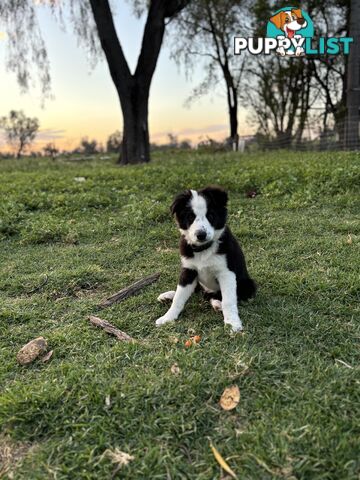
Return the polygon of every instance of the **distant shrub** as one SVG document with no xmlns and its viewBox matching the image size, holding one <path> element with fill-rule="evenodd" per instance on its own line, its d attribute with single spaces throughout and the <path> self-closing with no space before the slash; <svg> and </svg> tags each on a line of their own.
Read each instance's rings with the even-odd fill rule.
<svg viewBox="0 0 360 480">
<path fill-rule="evenodd" d="M 108 137 L 106 145 L 106 151 L 109 153 L 119 153 L 121 149 L 122 143 L 122 133 L 118 130 L 117 130 Z"/>
</svg>

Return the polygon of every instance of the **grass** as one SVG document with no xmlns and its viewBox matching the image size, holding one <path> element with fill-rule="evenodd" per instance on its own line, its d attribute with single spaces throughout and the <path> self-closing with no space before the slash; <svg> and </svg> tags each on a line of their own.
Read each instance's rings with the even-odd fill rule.
<svg viewBox="0 0 360 480">
<path fill-rule="evenodd" d="M 26 479 L 91 479 L 110 478 L 115 466 L 104 452 L 118 449 L 135 457 L 118 472 L 124 479 L 220 479 L 220 469 L 209 447 L 210 440 L 241 479 L 358 479 L 360 453 L 359 302 L 360 176 L 359 153 L 270 153 L 237 157 L 232 154 L 207 155 L 194 152 L 158 156 L 150 165 L 119 168 L 110 160 L 77 161 L 25 160 L 0 162 L 0 353 L 0 453 L 5 444 L 26 453 L 2 470 L 3 478 Z M 256 300 L 240 308 L 246 334 L 233 336 L 225 331 L 221 319 L 204 300 L 194 295 L 177 323 L 156 330 L 154 320 L 165 312 L 165 307 L 155 301 L 158 294 L 175 286 L 178 272 L 178 234 L 168 211 L 172 196 L 183 188 L 204 186 L 209 183 L 221 184 L 230 191 L 230 226 L 241 242 L 252 274 L 260 286 Z M 101 299 L 138 279 L 156 271 L 162 272 L 159 281 L 123 303 L 99 312 L 96 306 Z M 54 354 L 49 363 L 36 362 L 25 368 L 16 363 L 16 354 L 21 346 L 38 335 L 46 337 Z M 141 341 L 134 344 L 121 343 L 87 323 L 90 312 L 99 315 Z M 230 412 L 221 411 L 218 401 L 225 387 L 237 383 L 242 394 L 238 408 Z M 186 350 L 183 342 L 195 333 L 203 336 L 199 346 Z M 260 193 L 252 200 L 244 193 L 255 188 Z M 173 375 L 170 369 L 177 362 L 181 375 Z"/>
</svg>

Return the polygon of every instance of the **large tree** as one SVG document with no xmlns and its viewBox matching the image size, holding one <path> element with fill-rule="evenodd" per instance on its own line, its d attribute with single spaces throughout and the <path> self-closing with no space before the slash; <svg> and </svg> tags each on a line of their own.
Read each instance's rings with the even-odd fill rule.
<svg viewBox="0 0 360 480">
<path fill-rule="evenodd" d="M 177 17 L 175 24 L 173 57 L 180 63 L 184 63 L 188 72 L 192 70 L 202 59 L 205 72 L 205 77 L 201 84 L 193 91 L 190 100 L 201 96 L 217 86 L 220 80 L 225 87 L 229 119 L 229 137 L 234 149 L 238 149 L 238 100 L 245 63 L 244 56 L 235 58 L 233 48 L 233 38 L 235 33 L 239 35 L 241 28 L 245 31 L 249 27 L 246 23 L 246 0 L 196 0 Z"/>
<path fill-rule="evenodd" d="M 23 111 L 16 111 L 12 110 L 7 117 L 5 116 L 0 118 L 0 129 L 4 130 L 8 141 L 15 149 L 17 158 L 20 158 L 22 154 L 33 142 L 37 134 L 39 127 L 39 122 L 37 118 L 26 117 Z"/>
<path fill-rule="evenodd" d="M 163 40 L 166 23 L 184 8 L 191 0 L 152 0 L 145 2 L 134 0 L 135 6 L 147 11 L 147 17 L 144 30 L 141 49 L 135 72 L 131 73 L 115 28 L 113 11 L 108 0 L 69 0 L 75 32 L 92 52 L 98 52 L 97 44 L 99 40 L 107 62 L 119 99 L 123 115 L 123 139 L 120 160 L 122 164 L 146 162 L 150 161 L 148 118 L 148 104 L 150 87 Z M 7 67 L 16 72 L 19 81 L 23 88 L 28 88 L 32 63 L 37 64 L 44 93 L 48 91 L 50 82 L 48 58 L 37 19 L 35 2 L 27 0 L 0 0 L 0 23 L 6 23 L 9 40 L 9 53 Z M 56 16 L 62 6 L 56 0 L 47 0 Z"/>
</svg>

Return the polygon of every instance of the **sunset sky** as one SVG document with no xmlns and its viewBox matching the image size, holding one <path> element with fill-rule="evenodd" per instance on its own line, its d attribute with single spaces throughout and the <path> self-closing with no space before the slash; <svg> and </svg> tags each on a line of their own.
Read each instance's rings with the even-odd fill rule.
<svg viewBox="0 0 360 480">
<path fill-rule="evenodd" d="M 29 116 L 39 117 L 41 128 L 34 148 L 38 149 L 50 141 L 54 141 L 59 148 L 72 149 L 78 145 L 82 137 L 87 136 L 104 143 L 110 133 L 122 128 L 122 117 L 116 92 L 109 74 L 106 62 L 102 58 L 93 70 L 83 48 L 79 46 L 71 25 L 67 25 L 67 31 L 63 32 L 46 7 L 37 5 L 41 25 L 51 64 L 52 88 L 54 99 L 47 101 L 42 109 L 39 89 L 35 87 L 25 94 L 21 94 L 14 74 L 5 70 L 6 38 L 3 27 L 0 27 L 0 74 L 1 82 L 0 105 L 0 116 L 6 115 L 11 109 L 22 109 Z M 150 99 L 150 133 L 152 142 L 161 143 L 167 141 L 167 133 L 178 135 L 179 139 L 189 139 L 195 143 L 209 135 L 213 138 L 222 139 L 228 135 L 226 99 L 221 85 L 211 94 L 194 103 L 190 107 L 185 107 L 184 103 L 193 89 L 203 78 L 203 71 L 200 65 L 190 79 L 186 79 L 185 72 L 179 69 L 174 61 L 170 59 L 170 52 L 165 39 L 152 84 Z M 137 20 L 132 13 L 130 2 L 123 0 L 118 2 L 116 21 L 117 30 L 128 61 L 133 72 L 140 48 L 144 19 Z M 250 134 L 252 130 L 247 121 L 247 112 L 241 111 L 239 117 L 241 135 Z M 3 138 L 0 142 L 0 149 L 9 150 Z"/>
</svg>

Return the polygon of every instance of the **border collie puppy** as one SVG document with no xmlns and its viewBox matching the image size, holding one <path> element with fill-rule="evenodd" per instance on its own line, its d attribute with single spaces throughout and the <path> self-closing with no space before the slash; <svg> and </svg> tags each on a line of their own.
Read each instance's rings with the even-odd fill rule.
<svg viewBox="0 0 360 480">
<path fill-rule="evenodd" d="M 242 330 L 242 325 L 238 311 L 238 302 L 255 296 L 256 290 L 256 285 L 247 272 L 245 258 L 239 244 L 226 224 L 228 197 L 226 191 L 218 187 L 210 186 L 197 191 L 188 190 L 178 195 L 174 200 L 171 207 L 171 213 L 175 216 L 181 235 L 180 243 L 181 265 L 182 265 L 179 282 L 176 291 L 163 292 L 157 299 L 162 302 L 172 301 L 172 305 L 165 315 L 156 320 L 156 325 L 159 326 L 177 319 L 191 295 L 199 285 L 206 293 L 214 310 L 223 312 L 225 324 L 229 324 L 234 332 Z"/>
</svg>

